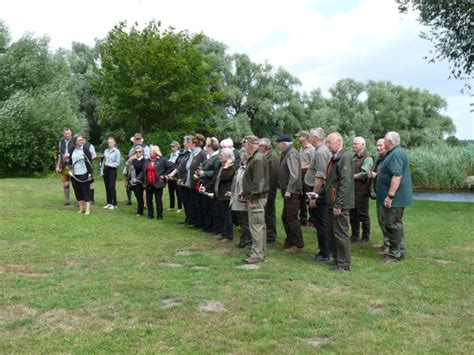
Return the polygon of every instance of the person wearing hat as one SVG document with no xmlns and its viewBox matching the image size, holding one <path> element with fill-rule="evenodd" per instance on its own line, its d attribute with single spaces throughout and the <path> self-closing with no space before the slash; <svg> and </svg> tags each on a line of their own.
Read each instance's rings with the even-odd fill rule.
<svg viewBox="0 0 474 355">
<path fill-rule="evenodd" d="M 300 204 L 301 196 L 303 192 L 301 173 L 301 156 L 293 145 L 291 135 L 285 134 L 279 136 L 276 140 L 282 153 L 279 172 L 279 184 L 283 198 L 284 204 L 282 215 L 282 219 L 286 235 L 286 239 L 284 243 L 284 250 L 295 253 L 301 251 L 304 246 L 303 238 L 300 221 L 298 219 L 298 213 Z"/>
<path fill-rule="evenodd" d="M 311 187 L 305 183 L 305 176 L 308 170 L 311 161 L 315 153 L 315 148 L 309 140 L 310 136 L 309 131 L 301 130 L 296 136 L 300 144 L 300 150 L 299 150 L 301 161 L 301 168 L 302 174 L 301 174 L 303 190 L 303 194 L 301 195 L 299 213 L 299 218 L 301 225 L 306 226 L 314 226 L 314 222 L 311 219 L 311 215 L 308 216 L 308 208 L 306 202 L 306 193 L 311 191 Z"/>
<path fill-rule="evenodd" d="M 133 168 L 132 161 L 135 155 L 135 149 L 137 146 L 141 146 L 143 151 L 143 157 L 147 160 L 150 156 L 150 150 L 148 146 L 144 145 L 144 140 L 141 133 L 136 133 L 130 139 L 133 143 L 133 147 L 129 150 L 122 174 L 126 177 L 125 182 L 125 187 L 127 196 L 127 200 L 126 205 L 132 205 L 131 195 L 132 197 L 132 190 L 130 186 L 130 182 L 132 179 L 136 179 L 136 174 Z"/>
<path fill-rule="evenodd" d="M 177 207 L 178 205 L 177 213 L 181 212 L 182 208 L 182 192 L 177 183 L 177 179 L 172 178 L 168 180 L 168 186 L 170 206 L 166 211 L 175 211 L 175 202 L 177 198 Z M 178 166 L 180 162 L 180 144 L 176 141 L 171 141 L 170 146 L 172 151 L 169 157 L 168 161 L 172 162 L 176 166 Z"/>
<path fill-rule="evenodd" d="M 242 146 L 249 155 L 245 171 L 242 178 L 242 191 L 240 200 L 245 200 L 248 211 L 248 217 L 249 227 L 252 238 L 252 245 L 250 255 L 244 262 L 248 264 L 256 264 L 264 261 L 266 256 L 266 234 L 265 213 L 264 209 L 266 204 L 269 188 L 269 170 L 267 161 L 264 156 L 259 150 L 259 139 L 253 135 L 247 135 L 242 142 Z"/>
</svg>

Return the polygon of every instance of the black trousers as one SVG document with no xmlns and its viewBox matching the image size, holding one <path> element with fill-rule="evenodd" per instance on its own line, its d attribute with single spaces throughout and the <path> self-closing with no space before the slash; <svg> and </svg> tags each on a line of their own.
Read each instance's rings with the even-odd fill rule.
<svg viewBox="0 0 474 355">
<path fill-rule="evenodd" d="M 177 181 L 171 179 L 168 183 L 168 187 L 170 204 L 170 208 L 175 208 L 175 198 L 176 196 L 178 209 L 182 209 L 182 195 L 181 186 L 177 186 Z"/>
<path fill-rule="evenodd" d="M 317 237 L 319 249 L 319 254 L 323 257 L 328 257 L 331 249 L 328 234 L 327 223 L 328 225 L 328 216 L 329 210 L 326 204 L 321 202 L 322 201 L 317 201 L 317 204 L 315 208 L 309 208 L 311 218 L 316 228 L 317 233 Z"/>
<path fill-rule="evenodd" d="M 303 238 L 300 222 L 298 218 L 298 214 L 300 203 L 300 198 L 301 198 L 299 194 L 293 194 L 288 198 L 283 198 L 284 204 L 282 215 L 282 219 L 284 227 L 286 233 L 285 246 L 289 247 L 296 246 L 300 248 L 304 247 L 304 243 Z"/>
<path fill-rule="evenodd" d="M 90 181 L 84 182 L 79 182 L 72 178 L 71 180 L 75 194 L 76 199 L 77 201 L 81 201 L 90 202 L 91 200 L 91 194 L 90 185 L 91 185 Z M 82 180 L 83 181 L 87 179 L 88 174 L 87 173 L 85 174 L 76 176 L 78 180 Z"/>
<path fill-rule="evenodd" d="M 132 186 L 132 189 L 136 198 L 137 202 L 137 209 L 136 213 L 140 215 L 143 215 L 144 211 L 144 204 L 143 193 L 144 189 L 142 184 L 138 184 L 134 186 Z"/>
<path fill-rule="evenodd" d="M 231 214 L 231 210 L 229 206 L 229 201 L 221 200 L 216 200 L 218 219 L 220 228 L 220 232 L 221 236 L 231 240 L 233 239 L 233 224 Z"/>
<path fill-rule="evenodd" d="M 266 236 L 267 242 L 271 243 L 276 241 L 277 234 L 276 227 L 276 219 L 275 200 L 276 196 L 273 194 L 269 194 L 267 200 L 265 207 L 265 216 L 266 230 L 267 234 Z"/>
<path fill-rule="evenodd" d="M 190 224 L 190 219 L 191 211 L 190 213 L 191 203 L 191 189 L 187 187 L 183 186 L 180 188 L 182 189 L 183 203 L 185 214 L 185 221 L 183 221 L 187 224 Z"/>
<path fill-rule="evenodd" d="M 350 210 L 350 223 L 352 232 L 351 235 L 351 239 L 355 241 L 359 239 L 360 225 L 362 228 L 362 233 L 361 240 L 368 241 L 370 237 L 370 228 L 369 205 L 369 195 L 355 195 L 355 208 Z"/>
<path fill-rule="evenodd" d="M 106 166 L 105 165 L 104 170 L 103 179 L 104 181 L 106 193 L 107 204 L 114 205 L 112 206 L 117 206 L 116 184 L 117 176 L 117 168 L 113 168 Z"/>
<path fill-rule="evenodd" d="M 154 213 L 153 198 L 154 196 L 157 210 L 157 218 L 162 220 L 163 216 L 163 201 L 162 203 L 163 188 L 157 188 L 149 186 L 147 186 L 146 189 L 146 198 L 148 213 L 149 218 L 154 218 Z"/>
<path fill-rule="evenodd" d="M 208 212 L 205 208 L 205 199 L 207 199 L 208 198 L 204 195 L 200 193 L 199 192 L 196 196 L 197 209 L 196 210 L 196 227 L 203 228 L 204 228 L 205 223 L 206 215 Z"/>
</svg>

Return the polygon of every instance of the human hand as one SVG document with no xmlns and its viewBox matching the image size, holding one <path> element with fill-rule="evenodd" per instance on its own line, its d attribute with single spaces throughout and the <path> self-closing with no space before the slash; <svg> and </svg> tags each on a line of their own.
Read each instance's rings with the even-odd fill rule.
<svg viewBox="0 0 474 355">
<path fill-rule="evenodd" d="M 287 191 L 287 192 L 284 193 L 284 198 L 290 198 L 291 197 L 291 193 Z"/>
<path fill-rule="evenodd" d="M 384 200 L 384 207 L 388 209 L 391 208 L 392 203 L 392 199 L 387 196 Z"/>
<path fill-rule="evenodd" d="M 334 216 L 336 217 L 340 216 L 342 212 L 340 208 L 333 208 L 333 210 L 332 211 Z"/>
</svg>

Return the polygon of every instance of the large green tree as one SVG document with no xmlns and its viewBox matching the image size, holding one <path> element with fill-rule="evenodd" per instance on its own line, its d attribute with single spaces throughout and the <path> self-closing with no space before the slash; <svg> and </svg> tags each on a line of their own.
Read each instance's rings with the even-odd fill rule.
<svg viewBox="0 0 474 355">
<path fill-rule="evenodd" d="M 474 9 L 472 0 L 396 0 L 399 6 L 399 11 L 404 14 L 411 8 L 419 12 L 418 22 L 428 27 L 428 32 L 421 32 L 421 37 L 431 41 L 434 45 L 436 53 L 432 59 L 446 59 L 452 63 L 452 73 L 453 77 L 458 78 L 465 76 L 469 77 L 472 73 L 472 66 L 474 61 L 473 44 L 473 28 Z"/>
<path fill-rule="evenodd" d="M 190 131 L 205 130 L 206 118 L 213 112 L 215 99 L 219 96 L 215 83 L 218 79 L 212 69 L 212 57 L 201 52 L 198 47 L 205 38 L 202 34 L 192 35 L 185 31 L 176 32 L 173 28 L 162 30 L 159 23 L 151 22 L 142 30 L 138 29 L 136 24 L 128 30 L 125 22 L 121 22 L 113 28 L 99 45 L 100 63 L 97 70 L 98 78 L 95 84 L 95 89 L 100 96 L 100 104 L 98 109 L 99 123 L 110 130 L 120 130 L 129 134 L 138 131 L 148 134 L 154 132 L 173 131 L 178 132 L 184 129 Z"/>
</svg>

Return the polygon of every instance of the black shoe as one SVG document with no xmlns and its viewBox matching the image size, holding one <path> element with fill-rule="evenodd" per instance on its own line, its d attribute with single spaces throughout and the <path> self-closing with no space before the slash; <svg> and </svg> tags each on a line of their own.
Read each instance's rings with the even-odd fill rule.
<svg viewBox="0 0 474 355">
<path fill-rule="evenodd" d="M 323 257 L 323 256 L 319 254 L 315 256 L 313 260 L 315 262 L 329 262 L 329 257 Z"/>
<path fill-rule="evenodd" d="M 154 219 L 154 217 L 149 215 L 148 214 L 148 219 Z"/>
<path fill-rule="evenodd" d="M 131 201 L 127 201 L 126 204 L 127 205 L 132 205 L 132 202 Z"/>
<path fill-rule="evenodd" d="M 70 202 L 69 201 L 65 201 L 64 204 L 65 206 L 69 206 L 70 204 Z"/>
<path fill-rule="evenodd" d="M 157 220 L 163 220 L 163 217 L 157 217 Z"/>
</svg>

